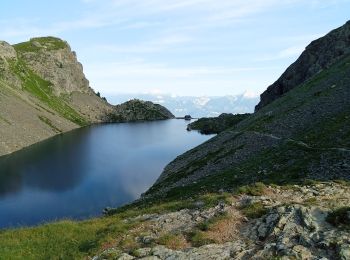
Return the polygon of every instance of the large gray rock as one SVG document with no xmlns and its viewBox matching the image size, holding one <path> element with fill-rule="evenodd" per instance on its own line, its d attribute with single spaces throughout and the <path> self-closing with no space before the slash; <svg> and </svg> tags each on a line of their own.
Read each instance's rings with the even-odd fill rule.
<svg viewBox="0 0 350 260">
<path fill-rule="evenodd" d="M 323 70 L 330 67 L 334 63 L 350 53 L 350 20 L 346 24 L 339 28 L 332 31 L 325 36 L 312 42 L 311 44 L 307 46 L 305 50 L 297 60 L 290 66 L 286 70 L 277 81 L 267 88 L 267 90 L 261 94 L 261 100 L 255 109 L 258 110 L 280 97 L 280 96 L 301 84 Z"/>
<path fill-rule="evenodd" d="M 17 54 L 14 48 L 8 43 L 4 41 L 0 41 L 0 58 L 12 59 L 16 59 L 17 58 Z"/>
<path fill-rule="evenodd" d="M 82 64 L 77 59 L 75 52 L 72 52 L 68 43 L 60 39 L 52 37 L 47 37 L 43 38 L 34 38 L 24 44 L 31 45 L 26 48 L 17 47 L 19 55 L 31 69 L 44 79 L 52 83 L 54 91 L 58 94 L 63 93 L 70 93 L 75 91 L 93 94 L 93 92 L 89 85 L 89 83 L 84 74 Z"/>
</svg>

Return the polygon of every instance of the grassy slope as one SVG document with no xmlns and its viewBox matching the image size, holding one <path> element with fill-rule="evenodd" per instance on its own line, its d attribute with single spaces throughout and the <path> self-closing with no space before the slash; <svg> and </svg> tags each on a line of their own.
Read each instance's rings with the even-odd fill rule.
<svg viewBox="0 0 350 260">
<path fill-rule="evenodd" d="M 220 189 L 235 189 L 240 186 L 259 181 L 267 183 L 286 184 L 300 183 L 311 179 L 318 180 L 348 177 L 350 175 L 342 176 L 333 173 L 342 171 L 342 161 L 349 161 L 349 152 L 341 152 L 342 148 L 349 149 L 350 143 L 350 105 L 348 101 L 350 97 L 350 55 L 327 70 L 322 72 L 304 84 L 292 90 L 282 97 L 227 131 L 238 132 L 238 134 L 232 134 L 232 139 L 239 138 L 245 132 L 257 132 L 262 134 L 277 135 L 282 141 L 281 145 L 275 148 L 263 150 L 236 166 L 231 167 L 199 180 L 195 183 L 173 189 L 166 193 L 161 194 L 161 197 L 178 199 L 194 195 L 199 193 L 214 192 Z M 203 157 L 184 165 L 176 174 L 172 174 L 152 187 L 148 192 L 151 194 L 204 168 L 209 164 L 214 164 L 238 152 L 244 145 L 230 149 L 224 153 L 225 144 L 219 150 L 210 152 Z M 179 157 L 180 162 L 202 147 L 198 147 Z M 208 141 L 214 144 L 222 137 L 218 136 Z M 313 169 L 319 169 L 318 173 L 310 173 Z"/>
<path fill-rule="evenodd" d="M 61 259 L 82 258 L 88 255 L 93 255 L 105 246 L 126 234 L 131 226 L 139 223 L 126 223 L 121 220 L 127 216 L 134 216 L 145 213 L 172 211 L 191 206 L 198 199 L 205 201 L 208 206 L 213 205 L 218 201 L 224 199 L 224 195 L 213 194 L 207 195 L 211 192 L 217 193 L 219 189 L 238 189 L 242 185 L 260 181 L 271 183 L 289 184 L 307 180 L 307 165 L 318 164 L 324 156 L 335 163 L 344 155 L 337 150 L 328 149 L 333 146 L 349 148 L 349 106 L 339 108 L 343 112 L 331 114 L 329 119 L 326 115 L 318 118 L 318 122 L 312 122 L 300 132 L 286 133 L 285 140 L 280 147 L 265 150 L 236 167 L 227 169 L 219 173 L 202 179 L 194 184 L 169 191 L 166 198 L 157 197 L 147 201 L 142 201 L 110 212 L 112 216 L 79 222 L 64 221 L 32 228 L 26 228 L 0 231 L 0 259 L 39 259 L 56 258 Z M 349 86 L 348 78 L 350 67 L 350 56 L 330 69 L 321 73 L 308 82 L 291 92 L 244 121 L 239 126 L 229 131 L 258 131 L 262 133 L 271 133 L 272 127 L 285 117 L 290 116 L 297 110 L 309 109 L 313 108 L 312 102 L 321 98 L 336 96 L 339 91 L 348 98 L 342 88 Z M 191 162 L 198 167 L 202 167 L 209 161 L 218 160 L 219 153 L 211 153 L 200 161 Z M 309 146 L 287 139 L 292 137 L 307 142 Z M 174 179 L 182 176 L 173 176 Z M 275 111 L 271 115 L 269 111 Z M 335 81 L 337 86 L 333 87 Z"/>
<path fill-rule="evenodd" d="M 188 199 L 181 201 L 172 201 L 139 206 L 126 207 L 118 210 L 109 216 L 83 221 L 71 221 L 67 220 L 31 228 L 23 228 L 0 231 L 0 259 L 80 259 L 97 254 L 104 248 L 117 243 L 122 247 L 126 247 L 131 250 L 135 245 L 122 237 L 127 234 L 132 227 L 142 224 L 142 221 L 138 220 L 127 222 L 122 221 L 127 217 L 137 216 L 141 214 L 146 214 L 176 211 L 181 209 L 194 207 L 194 199 Z M 225 199 L 225 195 L 208 194 L 200 197 L 207 207 L 215 205 L 220 201 Z"/>
<path fill-rule="evenodd" d="M 46 50 L 50 51 L 51 50 L 55 50 L 62 49 L 67 47 L 66 43 L 60 39 L 53 37 L 41 37 L 39 38 L 33 38 L 29 41 L 16 44 L 13 46 L 17 52 L 35 52 L 41 50 L 41 47 L 34 45 L 33 42 L 36 42 L 43 46 L 46 46 Z"/>
</svg>

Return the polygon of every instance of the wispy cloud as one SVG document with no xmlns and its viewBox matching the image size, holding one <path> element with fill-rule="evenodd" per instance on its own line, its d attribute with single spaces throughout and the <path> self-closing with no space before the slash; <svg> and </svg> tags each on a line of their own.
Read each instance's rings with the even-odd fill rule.
<svg viewBox="0 0 350 260">
<path fill-rule="evenodd" d="M 224 22 L 233 22 L 245 17 L 273 8 L 277 8 L 285 5 L 292 1 L 265 0 L 267 1 L 251 0 L 222 0 L 218 3 L 211 0 L 175 0 L 171 1 L 157 0 L 116 0 L 112 1 L 108 0 L 81 0 L 86 5 L 84 10 L 82 10 L 82 15 L 76 19 L 59 22 L 49 23 L 44 23 L 40 21 L 31 20 L 24 23 L 15 19 L 7 22 L 4 27 L 5 29 L 1 34 L 6 37 L 44 34 L 42 35 L 54 34 L 83 29 L 91 29 L 112 26 L 120 26 L 120 28 L 137 29 L 163 24 L 168 30 L 172 28 L 176 29 L 183 28 L 196 28 L 206 26 L 218 26 Z M 153 15 L 160 15 L 155 20 Z M 171 18 L 165 17 L 171 13 Z"/>
<path fill-rule="evenodd" d="M 95 75 L 93 77 L 106 78 L 118 76 L 147 77 L 176 78 L 186 78 L 196 76 L 196 77 L 213 75 L 222 77 L 223 76 L 227 76 L 231 77 L 235 73 L 263 71 L 274 69 L 274 67 L 237 67 L 221 67 L 215 66 L 207 67 L 209 66 L 175 67 L 160 63 L 148 63 L 141 61 L 137 61 L 133 62 L 125 62 L 127 63 L 119 62 L 98 63 L 88 67 L 88 71 Z"/>
<path fill-rule="evenodd" d="M 158 52 L 166 50 L 175 46 L 188 43 L 192 40 L 189 36 L 185 35 L 178 35 L 172 34 L 174 35 L 169 35 L 161 37 L 157 39 L 151 40 L 147 42 L 135 44 L 127 45 L 108 44 L 98 45 L 89 48 L 101 52 L 124 53 L 145 53 Z"/>
<path fill-rule="evenodd" d="M 300 54 L 308 43 L 339 23 L 346 16 L 350 0 L 231 0 L 81 0 L 79 1 L 63 1 L 57 6 L 71 8 L 66 12 L 57 12 L 38 8 L 39 3 L 32 1 L 22 18 L 22 12 L 14 12 L 8 17 L 6 11 L 0 10 L 3 18 L 0 19 L 0 38 L 14 43 L 36 36 L 54 35 L 65 39 L 71 43 L 83 63 L 88 77 L 97 90 L 116 93 L 121 85 L 123 89 L 131 89 L 135 91 L 158 89 L 178 94 L 190 92 L 197 93 L 243 93 L 246 88 L 255 93 L 261 91 L 275 80 L 288 64 Z M 13 10 L 25 7 L 12 5 Z"/>
</svg>

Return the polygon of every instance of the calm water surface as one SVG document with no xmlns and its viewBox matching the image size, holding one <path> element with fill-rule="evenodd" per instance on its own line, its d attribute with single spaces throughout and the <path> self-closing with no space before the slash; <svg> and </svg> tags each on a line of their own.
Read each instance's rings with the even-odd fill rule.
<svg viewBox="0 0 350 260">
<path fill-rule="evenodd" d="M 116 207 L 136 199 L 154 183 L 166 165 L 178 155 L 209 139 L 210 137 L 186 131 L 187 122 L 183 120 L 168 120 L 164 121 L 136 123 L 97 125 L 76 130 L 55 137 L 8 156 L 0 157 L 0 228 L 22 225 L 33 225 L 48 221 L 65 218 L 80 219 L 100 215 L 103 209 L 108 206 Z"/>
</svg>

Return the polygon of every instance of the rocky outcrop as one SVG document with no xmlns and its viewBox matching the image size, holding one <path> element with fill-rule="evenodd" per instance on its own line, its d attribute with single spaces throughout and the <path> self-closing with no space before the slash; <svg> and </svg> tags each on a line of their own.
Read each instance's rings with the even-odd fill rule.
<svg viewBox="0 0 350 260">
<path fill-rule="evenodd" d="M 133 99 L 122 104 L 116 105 L 111 113 L 107 115 L 106 121 L 111 122 L 121 122 L 144 121 L 149 121 L 171 119 L 176 117 L 167 109 L 159 104 L 155 104 L 149 101 L 144 101 L 136 99 Z"/>
<path fill-rule="evenodd" d="M 277 81 L 267 88 L 267 90 L 261 94 L 261 100 L 255 109 L 256 111 L 269 104 L 292 89 L 304 83 L 309 79 L 324 70 L 328 68 L 338 61 L 350 54 L 350 20 L 346 24 L 339 28 L 332 31 L 325 36 L 319 39 L 314 41 L 306 47 L 305 51 L 301 55 L 281 76 Z"/>
<path fill-rule="evenodd" d="M 13 46 L 17 51 L 20 58 L 25 62 L 27 66 L 42 78 L 52 83 L 53 89 L 56 95 L 60 95 L 61 93 L 68 94 L 77 91 L 77 92 L 94 94 L 89 85 L 89 83 L 84 74 L 82 64 L 77 60 L 76 53 L 71 51 L 71 49 L 67 42 L 57 38 L 51 37 L 46 37 L 42 38 L 33 38 L 28 42 L 17 44 Z"/>
<path fill-rule="evenodd" d="M 128 233 L 133 234 L 139 246 L 131 251 L 121 249 L 117 246 L 105 250 L 93 259 L 199 259 L 308 259 L 312 260 L 321 259 L 350 259 L 350 230 L 346 227 L 329 223 L 329 217 L 335 209 L 350 205 L 350 185 L 330 182 L 299 186 L 295 185 L 290 187 L 266 186 L 255 196 L 244 193 L 237 195 L 227 195 L 226 202 L 222 201 L 214 207 L 206 208 L 198 201 L 194 203 L 195 207 L 170 213 L 141 215 L 124 221 L 132 223 L 140 220 L 147 229 L 143 230 L 138 227 Z"/>
</svg>

